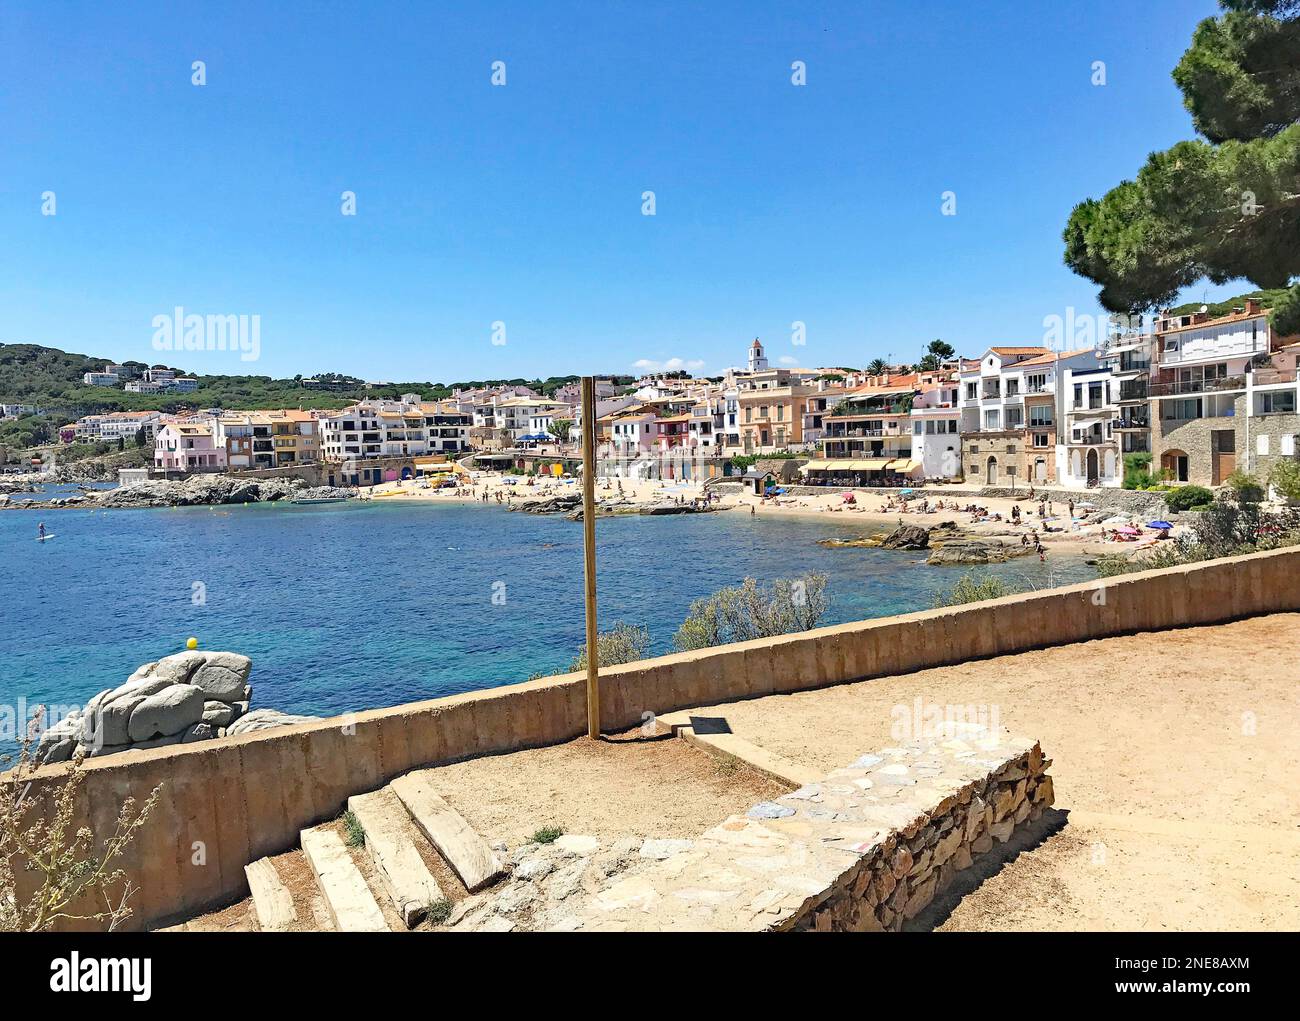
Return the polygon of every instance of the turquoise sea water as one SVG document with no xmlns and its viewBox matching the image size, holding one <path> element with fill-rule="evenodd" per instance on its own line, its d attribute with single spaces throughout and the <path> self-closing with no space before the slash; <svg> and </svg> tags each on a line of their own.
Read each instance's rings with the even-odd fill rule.
<svg viewBox="0 0 1300 1021">
<path fill-rule="evenodd" d="M 4 704 L 82 704 L 98 690 L 122 682 L 139 664 L 182 650 L 187 635 L 198 636 L 202 648 L 235 650 L 253 657 L 254 705 L 325 716 L 520 681 L 535 673 L 564 671 L 583 640 L 581 525 L 561 518 L 511 513 L 495 506 L 397 505 L 377 501 L 365 504 L 49 512 L 41 516 L 55 541 L 36 543 L 37 512 L 0 512 L 0 697 Z M 818 547 L 819 538 L 860 534 L 863 522 L 721 514 L 601 519 L 597 524 L 599 607 L 602 628 L 619 619 L 648 626 L 656 653 L 665 652 L 691 601 L 750 575 L 762 581 L 814 571 L 828 575 L 832 604 L 827 624 L 927 608 L 935 592 L 951 585 L 963 571 L 918 565 L 918 554 Z M 1022 587 L 1045 587 L 1094 577 L 1082 561 L 1057 558 L 1044 565 L 1031 557 L 992 569 Z"/>
</svg>

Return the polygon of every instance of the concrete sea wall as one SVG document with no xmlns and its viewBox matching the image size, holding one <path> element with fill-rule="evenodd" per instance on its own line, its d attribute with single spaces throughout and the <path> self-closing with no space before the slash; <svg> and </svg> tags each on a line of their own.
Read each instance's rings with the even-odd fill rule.
<svg viewBox="0 0 1300 1021">
<path fill-rule="evenodd" d="M 235 737 L 88 760 L 74 825 L 88 825 L 100 840 L 112 833 L 120 804 L 129 797 L 141 800 L 161 785 L 158 807 L 131 847 L 123 866 L 138 890 L 128 927 L 140 927 L 234 899 L 246 892 L 244 864 L 296 846 L 299 829 L 339 814 L 349 795 L 370 791 L 415 767 L 567 741 L 585 732 L 584 674 L 565 675 Z M 802 690 L 1113 635 L 1224 621 L 1272 612 L 1300 610 L 1300 547 L 1108 579 L 969 605 L 822 628 L 810 632 L 658 658 L 602 671 L 602 728 L 627 729 L 654 714 L 729 700 Z M 69 769 L 62 763 L 38 771 L 31 797 L 41 800 Z"/>
</svg>

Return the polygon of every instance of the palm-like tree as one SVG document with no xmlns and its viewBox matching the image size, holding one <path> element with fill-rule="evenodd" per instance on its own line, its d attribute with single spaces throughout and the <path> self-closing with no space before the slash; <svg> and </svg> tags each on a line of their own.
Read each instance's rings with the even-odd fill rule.
<svg viewBox="0 0 1300 1021">
<path fill-rule="evenodd" d="M 568 442 L 570 437 L 573 424 L 572 420 L 558 419 L 552 421 L 548 426 L 548 432 L 557 439 L 559 443 L 564 444 Z"/>
<path fill-rule="evenodd" d="M 866 367 L 866 372 L 870 375 L 881 375 L 886 371 L 888 366 L 884 360 L 880 358 L 874 358 Z"/>
</svg>

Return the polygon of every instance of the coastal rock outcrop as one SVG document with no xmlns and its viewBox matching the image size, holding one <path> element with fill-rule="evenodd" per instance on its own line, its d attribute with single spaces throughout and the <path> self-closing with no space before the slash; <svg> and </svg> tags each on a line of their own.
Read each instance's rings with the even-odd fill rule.
<svg viewBox="0 0 1300 1021">
<path fill-rule="evenodd" d="M 353 495 L 349 490 L 326 487 L 307 487 L 303 480 L 286 478 L 268 479 L 244 478 L 225 475 L 197 475 L 181 481 L 151 480 L 109 490 L 97 499 L 98 506 L 113 508 L 135 508 L 238 504 L 298 499 L 347 498 Z"/>
<path fill-rule="evenodd" d="M 185 651 L 139 667 L 122 685 L 96 693 L 82 710 L 75 710 L 42 732 L 33 755 L 37 762 L 48 763 L 68 760 L 79 754 L 94 757 L 123 751 L 192 742 L 305 721 L 315 717 L 294 716 L 267 709 L 248 711 L 253 689 L 248 683 L 252 665 L 248 656 L 222 651 Z"/>
<path fill-rule="evenodd" d="M 932 551 L 925 563 L 936 566 L 982 565 L 1002 563 L 1034 552 L 1034 547 L 1007 542 L 996 538 L 974 537 L 950 540 Z"/>
</svg>

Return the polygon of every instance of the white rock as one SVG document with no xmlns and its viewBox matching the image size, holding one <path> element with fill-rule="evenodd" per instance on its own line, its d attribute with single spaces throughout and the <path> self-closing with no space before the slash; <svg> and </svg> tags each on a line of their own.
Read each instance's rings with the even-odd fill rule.
<svg viewBox="0 0 1300 1021">
<path fill-rule="evenodd" d="M 570 855 L 584 856 L 592 854 L 601 846 L 598 838 L 592 836 L 568 834 L 564 834 L 556 839 L 552 844 L 556 849 Z"/>
<path fill-rule="evenodd" d="M 128 725 L 128 735 L 133 742 L 149 741 L 160 737 L 178 734 L 202 718 L 204 707 L 204 694 L 199 688 L 186 684 L 175 684 L 159 692 L 145 697 L 131 713 Z"/>
<path fill-rule="evenodd" d="M 642 858 L 657 860 L 663 860 L 691 849 L 694 845 L 693 841 L 688 839 L 648 838 L 640 846 L 639 853 Z"/>
</svg>

